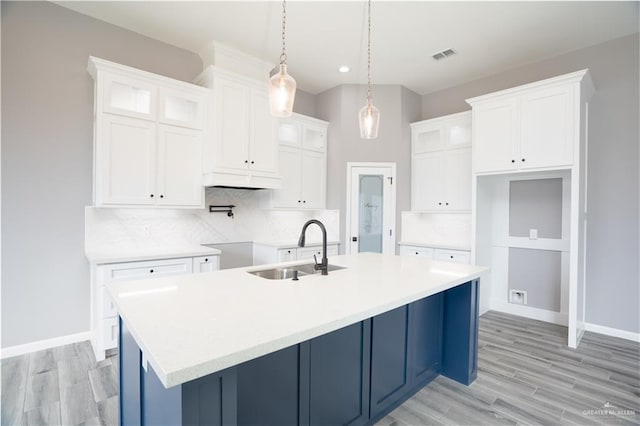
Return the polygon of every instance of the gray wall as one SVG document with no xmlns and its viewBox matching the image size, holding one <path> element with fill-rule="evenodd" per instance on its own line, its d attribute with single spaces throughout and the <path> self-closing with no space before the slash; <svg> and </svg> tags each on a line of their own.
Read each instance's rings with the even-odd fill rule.
<svg viewBox="0 0 640 426">
<path fill-rule="evenodd" d="M 45 2 L 3 2 L 2 6 L 2 180 L 2 348 L 89 330 L 89 269 L 84 254 L 84 206 L 91 203 L 93 82 L 86 70 L 88 56 L 92 55 L 149 71 L 189 81 L 203 69 L 199 56 L 186 51 Z"/>
<path fill-rule="evenodd" d="M 378 139 L 372 140 L 364 140 L 360 138 L 358 122 L 358 113 L 364 104 L 366 93 L 366 86 L 354 85 L 342 85 L 316 95 L 316 107 L 317 117 L 331 122 L 328 134 L 327 208 L 340 210 L 340 234 L 343 251 L 345 246 L 346 178 L 346 164 L 351 161 L 366 162 L 395 162 L 397 169 L 396 190 L 397 200 L 396 235 L 400 236 L 400 211 L 410 209 L 410 132 L 408 123 L 420 120 L 420 96 L 404 87 L 395 85 L 377 85 L 373 87 L 373 103 L 380 109 L 381 117 Z"/>
<path fill-rule="evenodd" d="M 633 332 L 640 332 L 640 315 L 638 305 L 640 299 L 639 246 L 640 229 L 639 209 L 640 205 L 639 146 L 639 35 L 636 34 L 569 53 L 561 56 L 423 96 L 422 101 L 422 118 L 426 119 L 470 109 L 464 99 L 586 68 L 590 69 L 596 90 L 590 105 L 588 184 L 589 222 L 587 236 L 586 322 Z"/>
<path fill-rule="evenodd" d="M 315 96 L 307 92 L 297 89 L 296 92 L 294 104 L 294 112 L 313 117 L 316 117 L 316 103 Z"/>
</svg>

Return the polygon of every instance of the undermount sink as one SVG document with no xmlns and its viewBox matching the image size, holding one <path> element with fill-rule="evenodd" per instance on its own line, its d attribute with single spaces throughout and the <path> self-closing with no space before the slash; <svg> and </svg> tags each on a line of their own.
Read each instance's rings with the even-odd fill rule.
<svg viewBox="0 0 640 426">
<path fill-rule="evenodd" d="M 319 274 L 320 270 L 315 270 L 313 262 L 309 264 L 296 265 L 285 267 L 264 269 L 260 270 L 248 271 L 249 273 L 265 279 L 277 280 L 292 279 L 294 276 L 295 271 L 297 271 L 298 277 L 315 274 Z M 328 272 L 343 269 L 345 269 L 345 267 L 329 264 L 328 267 Z"/>
</svg>

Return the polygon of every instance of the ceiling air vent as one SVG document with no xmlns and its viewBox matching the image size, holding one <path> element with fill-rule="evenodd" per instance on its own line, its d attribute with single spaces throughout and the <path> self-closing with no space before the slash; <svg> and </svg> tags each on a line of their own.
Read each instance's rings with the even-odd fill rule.
<svg viewBox="0 0 640 426">
<path fill-rule="evenodd" d="M 438 52 L 432 55 L 433 59 L 438 60 L 440 60 L 453 55 L 456 53 L 453 49 L 446 49 L 446 50 Z"/>
</svg>

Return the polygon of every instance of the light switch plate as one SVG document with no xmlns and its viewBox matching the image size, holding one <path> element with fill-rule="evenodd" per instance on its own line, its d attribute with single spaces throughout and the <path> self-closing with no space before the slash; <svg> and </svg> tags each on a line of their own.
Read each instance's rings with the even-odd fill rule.
<svg viewBox="0 0 640 426">
<path fill-rule="evenodd" d="M 538 230 L 536 229 L 530 229 L 529 232 L 529 239 L 534 240 L 538 239 Z"/>
</svg>

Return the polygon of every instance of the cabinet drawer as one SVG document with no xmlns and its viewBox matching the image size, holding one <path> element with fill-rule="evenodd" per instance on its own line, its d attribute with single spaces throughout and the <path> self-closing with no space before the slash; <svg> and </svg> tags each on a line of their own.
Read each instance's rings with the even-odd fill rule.
<svg viewBox="0 0 640 426">
<path fill-rule="evenodd" d="M 177 259 L 171 259 L 143 262 L 133 262 L 105 265 L 101 267 L 102 271 L 101 276 L 102 280 L 101 284 L 104 284 L 115 281 L 129 280 L 151 278 L 158 276 L 166 276 L 173 275 L 188 274 L 192 272 L 192 258 L 179 258 Z"/>
<path fill-rule="evenodd" d="M 315 254 L 319 262 L 322 256 L 322 246 L 315 246 L 311 247 L 299 248 L 297 250 L 297 260 L 312 260 Z M 338 245 L 327 245 L 327 257 L 332 256 L 338 256 Z"/>
<path fill-rule="evenodd" d="M 118 347 L 118 336 L 119 332 L 118 317 L 111 318 L 102 320 L 103 339 L 102 341 L 104 350 L 107 350 Z"/>
<path fill-rule="evenodd" d="M 207 256 L 197 257 L 193 258 L 193 273 L 211 272 L 219 270 L 219 260 L 220 258 L 217 254 L 212 256 Z"/>
<path fill-rule="evenodd" d="M 278 258 L 278 262 L 284 262 L 296 260 L 296 255 L 297 249 L 293 248 L 291 249 L 279 249 L 277 254 Z"/>
<path fill-rule="evenodd" d="M 457 263 L 463 263 L 467 264 L 470 263 L 470 253 L 465 251 L 449 250 L 439 249 L 435 249 L 433 258 L 436 260 L 447 261 Z"/>
<path fill-rule="evenodd" d="M 399 254 L 402 256 L 418 256 L 423 257 L 432 258 L 434 250 L 430 248 L 415 246 L 407 246 L 401 245 Z"/>
</svg>

